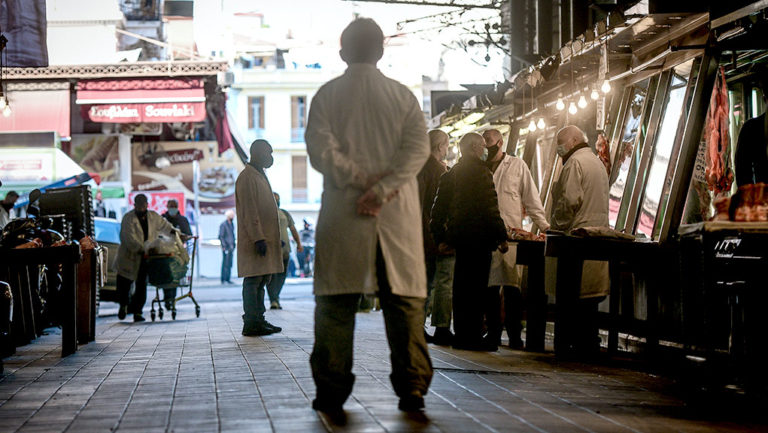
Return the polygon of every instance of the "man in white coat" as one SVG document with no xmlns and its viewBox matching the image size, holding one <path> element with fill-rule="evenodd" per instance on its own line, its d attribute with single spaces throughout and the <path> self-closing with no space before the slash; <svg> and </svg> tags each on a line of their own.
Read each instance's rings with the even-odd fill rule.
<svg viewBox="0 0 768 433">
<path fill-rule="evenodd" d="M 237 178 L 235 191 L 236 199 L 236 211 L 238 222 L 237 231 L 238 275 L 244 278 L 242 292 L 244 314 L 242 336 L 261 336 L 281 332 L 281 328 L 273 325 L 265 320 L 265 289 L 273 274 L 283 273 L 284 268 L 277 206 L 265 169 L 273 165 L 272 146 L 265 140 L 255 140 L 251 145 L 249 163 Z"/>
<path fill-rule="evenodd" d="M 416 98 L 408 88 L 384 76 L 375 66 L 383 54 L 383 33 L 374 20 L 361 18 L 352 22 L 342 33 L 340 56 L 349 65 L 344 74 L 321 87 L 312 101 L 305 138 L 311 165 L 324 175 L 324 189 L 317 227 L 314 292 L 316 296 L 315 323 L 315 343 L 310 361 L 317 391 L 312 407 L 332 416 L 344 417 L 342 406 L 351 392 L 354 380 L 352 365 L 354 322 L 361 294 L 379 293 L 392 359 L 391 379 L 395 392 L 400 398 L 399 409 L 407 411 L 420 411 L 433 374 L 423 330 L 426 279 L 417 175 L 430 153 L 424 118 Z"/>
<path fill-rule="evenodd" d="M 552 229 L 568 233 L 574 229 L 586 227 L 609 227 L 608 212 L 609 182 L 605 167 L 589 146 L 587 137 L 578 127 L 571 125 L 563 128 L 557 134 L 557 152 L 562 159 L 564 165 L 559 178 L 553 190 L 553 203 L 550 220 Z M 571 333 L 574 337 L 572 341 L 573 346 L 564 351 L 577 352 L 589 354 L 599 350 L 596 319 L 598 305 L 609 293 L 609 271 L 607 262 L 586 260 L 583 266 L 579 305 L 577 307 L 577 317 L 573 317 Z"/>
<path fill-rule="evenodd" d="M 174 228 L 168 221 L 159 214 L 148 209 L 148 201 L 146 195 L 138 194 L 134 199 L 134 209 L 124 215 L 121 223 L 120 244 L 115 261 L 117 268 L 117 274 L 116 287 L 119 305 L 118 316 L 120 320 L 125 318 L 127 313 L 132 313 L 134 322 L 145 322 L 142 311 L 146 301 L 147 291 L 147 278 L 146 261 L 144 257 L 146 241 L 156 240 L 159 234 L 173 232 Z M 135 291 L 129 302 L 129 295 L 131 286 L 135 281 Z"/>
<path fill-rule="evenodd" d="M 549 228 L 536 186 L 528 167 L 522 159 L 506 154 L 503 150 L 503 136 L 496 128 L 484 131 L 483 135 L 488 151 L 487 164 L 492 173 L 501 216 L 507 228 L 522 228 L 523 212 L 527 213 L 540 230 L 545 231 Z M 512 247 L 505 254 L 497 250 L 493 252 L 489 277 L 489 284 L 488 298 L 485 303 L 488 326 L 488 340 L 499 344 L 502 330 L 500 315 L 500 289 L 504 289 L 505 324 L 509 338 L 509 347 L 520 349 L 523 345 L 520 337 L 522 329 L 522 300 L 519 269 L 516 265 L 516 248 Z"/>
</svg>

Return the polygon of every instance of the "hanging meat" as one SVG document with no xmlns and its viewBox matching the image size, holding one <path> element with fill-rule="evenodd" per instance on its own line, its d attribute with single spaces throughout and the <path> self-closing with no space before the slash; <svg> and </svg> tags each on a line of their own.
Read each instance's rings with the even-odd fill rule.
<svg viewBox="0 0 768 433">
<path fill-rule="evenodd" d="M 706 160 L 705 176 L 709 189 L 717 195 L 730 190 L 733 179 L 733 175 L 730 166 L 729 113 L 729 100 L 724 70 L 721 66 L 717 73 L 714 87 L 707 113 L 705 126 Z"/>
<path fill-rule="evenodd" d="M 606 138 L 604 134 L 600 133 L 598 136 L 596 143 L 596 148 L 597 154 L 601 161 L 604 165 L 607 171 L 608 176 L 610 177 L 611 171 L 611 163 L 610 159 L 609 146 Z"/>
</svg>

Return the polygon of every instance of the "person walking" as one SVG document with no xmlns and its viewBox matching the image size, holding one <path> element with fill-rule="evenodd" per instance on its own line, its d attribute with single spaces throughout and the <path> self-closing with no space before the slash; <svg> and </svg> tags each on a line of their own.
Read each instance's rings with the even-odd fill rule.
<svg viewBox="0 0 768 433">
<path fill-rule="evenodd" d="M 314 259 L 312 254 L 315 246 L 315 230 L 312 228 L 313 224 L 312 220 L 308 218 L 303 218 L 303 228 L 299 233 L 302 246 L 303 246 L 302 251 L 297 250 L 297 259 L 299 263 L 299 273 L 301 277 L 308 277 L 312 276 L 313 262 Z"/>
<path fill-rule="evenodd" d="M 179 212 L 178 201 L 174 199 L 169 199 L 166 205 L 167 210 L 162 215 L 170 224 L 184 235 L 191 237 L 192 235 L 190 224 L 187 218 Z M 177 288 L 163 288 L 164 296 L 164 302 L 166 309 L 171 309 L 172 303 L 175 299 L 177 291 Z"/>
<path fill-rule="evenodd" d="M 449 250 L 440 250 L 434 240 L 429 227 L 430 217 L 440 178 L 447 170 L 447 165 L 442 161 L 446 158 L 449 142 L 449 136 L 441 130 L 437 129 L 428 132 L 431 154 L 422 168 L 417 177 L 419 185 L 419 194 L 422 207 L 422 227 L 427 277 L 427 301 L 425 307 L 425 315 L 431 315 L 431 325 L 436 328 L 433 336 L 425 335 L 427 341 L 442 345 L 451 345 L 453 336 L 450 330 L 453 269 L 455 259 Z"/>
<path fill-rule="evenodd" d="M 127 313 L 132 313 L 134 322 L 144 322 L 143 309 L 146 302 L 147 292 L 147 269 L 145 257 L 145 242 L 156 239 L 160 233 L 169 233 L 175 230 L 173 226 L 159 214 L 148 209 L 148 201 L 146 195 L 138 194 L 134 199 L 134 209 L 124 215 L 121 223 L 120 242 L 116 257 L 117 273 L 116 287 L 119 305 L 118 318 L 123 321 Z M 131 285 L 135 283 L 135 291 L 129 302 Z"/>
<path fill-rule="evenodd" d="M 497 249 L 504 253 L 508 250 L 506 228 L 500 214 L 492 175 L 484 163 L 487 153 L 483 137 L 475 132 L 463 136 L 459 144 L 462 156 L 458 163 L 448 172 L 441 177 L 436 199 L 432 211 L 431 230 L 436 242 L 456 249 L 456 255 L 453 286 L 453 316 L 455 335 L 453 347 L 458 349 L 496 351 L 498 346 L 494 341 L 483 338 L 484 295 L 487 291 L 492 252 Z"/>
<path fill-rule="evenodd" d="M 355 377 L 352 372 L 355 317 L 361 295 L 378 291 L 392 360 L 391 381 L 402 411 L 421 411 L 432 376 L 432 367 L 423 330 L 426 283 L 417 177 L 430 152 L 423 114 L 415 97 L 407 87 L 383 75 L 375 66 L 383 54 L 383 32 L 372 19 L 357 18 L 341 34 L 341 58 L 349 65 L 344 74 L 322 86 L 312 100 L 305 139 L 311 164 L 323 175 L 324 189 L 317 229 L 314 290 L 315 298 L 315 341 L 310 360 L 316 392 L 312 407 L 341 422 L 345 420 L 343 405 L 351 392 Z"/>
<path fill-rule="evenodd" d="M 265 140 L 257 139 L 251 145 L 249 163 L 237 178 L 235 191 L 236 199 L 236 211 L 238 222 L 237 231 L 238 275 L 244 278 L 242 292 L 244 313 L 242 335 L 247 336 L 261 336 L 279 332 L 283 329 L 273 325 L 264 318 L 265 310 L 264 301 L 266 285 L 272 274 L 283 272 L 282 250 L 280 240 L 278 213 L 270 183 L 266 176 L 265 169 L 273 165 L 272 146 Z"/>
<path fill-rule="evenodd" d="M 529 215 L 540 230 L 545 231 L 549 228 L 539 194 L 528 167 L 522 159 L 503 153 L 503 136 L 497 129 L 488 129 L 483 134 L 488 154 L 487 164 L 492 173 L 497 196 L 500 214 L 507 228 L 523 228 L 523 213 Z M 511 249 L 505 253 L 493 251 L 489 277 L 486 305 L 486 316 L 489 341 L 497 345 L 501 344 L 502 325 L 501 320 L 500 292 L 503 288 L 505 319 L 505 325 L 509 339 L 508 346 L 519 350 L 524 346 L 521 338 L 522 324 L 522 296 L 520 288 L 520 274 L 516 262 L 516 251 Z"/>
<path fill-rule="evenodd" d="M 291 250 L 290 240 L 288 234 L 289 230 L 297 245 L 297 252 L 303 252 L 303 247 L 292 217 L 288 212 L 280 207 L 280 197 L 278 193 L 273 193 L 278 209 L 279 226 L 282 248 L 283 268 L 283 272 L 274 274 L 267 286 L 267 292 L 270 302 L 270 309 L 283 309 L 279 301 L 279 296 L 285 282 Z"/>
<path fill-rule="evenodd" d="M 222 263 L 220 277 L 220 282 L 223 284 L 234 284 L 231 280 L 231 272 L 233 261 L 233 256 L 236 245 L 235 229 L 233 222 L 236 213 L 230 209 L 225 212 L 225 221 L 220 224 L 218 237 L 222 250 Z"/>
<path fill-rule="evenodd" d="M 609 227 L 608 211 L 609 189 L 609 181 L 604 165 L 589 146 L 587 137 L 578 127 L 571 125 L 561 129 L 556 135 L 557 151 L 563 162 L 563 168 L 553 191 L 553 203 L 550 220 L 552 229 L 568 233 L 574 229 L 588 227 Z M 582 269 L 581 287 L 578 304 L 574 315 L 568 308 L 563 319 L 565 340 L 570 343 L 562 352 L 580 356 L 591 356 L 599 351 L 599 339 L 597 323 L 598 305 L 609 293 L 610 286 L 608 262 L 585 260 Z"/>
</svg>

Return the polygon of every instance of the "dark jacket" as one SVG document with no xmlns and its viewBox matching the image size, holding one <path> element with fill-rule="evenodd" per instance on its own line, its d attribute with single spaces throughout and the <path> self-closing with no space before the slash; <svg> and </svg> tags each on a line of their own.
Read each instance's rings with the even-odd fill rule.
<svg viewBox="0 0 768 433">
<path fill-rule="evenodd" d="M 235 237 L 234 226 L 231 220 L 225 219 L 225 221 L 220 225 L 218 238 L 221 243 L 222 249 L 228 251 L 233 251 L 236 246 L 235 241 Z"/>
<path fill-rule="evenodd" d="M 765 114 L 746 121 L 739 134 L 737 144 L 735 156 L 735 170 L 736 182 L 738 186 L 742 186 L 746 184 L 761 183 L 759 182 L 768 183 L 768 140 L 766 140 L 766 135 Z"/>
<path fill-rule="evenodd" d="M 463 157 L 452 169 L 441 177 L 435 201 L 431 213 L 430 229 L 435 241 L 439 243 L 444 242 L 455 247 L 469 246 L 476 247 L 480 246 L 492 250 L 507 239 L 506 227 L 500 215 L 496 193 L 491 172 L 479 158 Z"/>
<path fill-rule="evenodd" d="M 172 216 L 166 212 L 162 216 L 175 228 L 179 229 L 182 233 L 188 235 L 192 235 L 190 224 L 186 217 L 180 214 L 175 215 L 177 216 Z"/>
<path fill-rule="evenodd" d="M 437 255 L 437 246 L 432 237 L 429 226 L 431 211 L 435 198 L 441 176 L 446 173 L 447 168 L 443 163 L 437 160 L 434 156 L 430 156 L 420 172 L 417 176 L 420 202 L 422 205 L 422 224 L 425 256 L 433 256 Z"/>
</svg>

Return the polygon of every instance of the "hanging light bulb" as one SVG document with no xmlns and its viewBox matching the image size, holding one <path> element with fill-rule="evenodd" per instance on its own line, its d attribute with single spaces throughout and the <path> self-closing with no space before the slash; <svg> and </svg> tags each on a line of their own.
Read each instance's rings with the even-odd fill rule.
<svg viewBox="0 0 768 433">
<path fill-rule="evenodd" d="M 536 124 L 532 118 L 528 126 L 528 130 L 531 132 L 535 131 L 537 128 Z"/>
<path fill-rule="evenodd" d="M 565 105 L 561 95 L 559 95 L 557 101 L 556 105 L 556 109 L 559 111 L 561 111 L 565 109 Z"/>
<path fill-rule="evenodd" d="M 538 121 L 537 125 L 538 129 L 540 129 L 542 130 L 546 128 L 546 124 L 543 118 L 540 118 Z"/>
<path fill-rule="evenodd" d="M 609 80 L 605 79 L 601 87 L 601 91 L 605 94 L 609 93 L 611 90 L 611 86 Z"/>
<path fill-rule="evenodd" d="M 4 117 L 9 117 L 11 114 L 11 110 L 10 106 L 6 104 L 7 105 L 3 108 L 2 113 Z"/>
<path fill-rule="evenodd" d="M 599 98 L 599 94 L 597 90 L 598 89 L 593 88 L 591 92 L 590 97 L 592 100 L 596 100 Z"/>
<path fill-rule="evenodd" d="M 570 102 L 569 106 L 568 111 L 570 114 L 575 115 L 576 114 L 578 110 L 577 109 L 576 103 L 572 102 Z"/>
<path fill-rule="evenodd" d="M 582 94 L 579 99 L 578 102 L 578 107 L 583 109 L 584 108 L 587 106 L 587 102 L 585 96 Z"/>
</svg>

